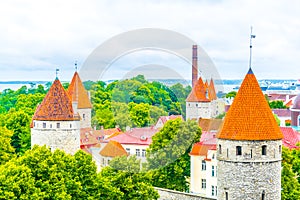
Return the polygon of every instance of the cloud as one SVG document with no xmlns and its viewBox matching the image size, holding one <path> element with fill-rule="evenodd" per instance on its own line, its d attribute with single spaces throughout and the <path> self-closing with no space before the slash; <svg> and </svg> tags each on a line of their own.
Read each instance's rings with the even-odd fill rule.
<svg viewBox="0 0 300 200">
<path fill-rule="evenodd" d="M 61 78 L 66 80 L 71 78 L 74 69 L 73 64 L 76 59 L 82 65 L 90 53 L 98 46 L 112 37 L 125 31 L 142 28 L 158 28 L 167 29 L 178 32 L 196 41 L 208 54 L 215 64 L 222 78 L 242 78 L 247 71 L 249 56 L 249 36 L 250 26 L 254 25 L 254 32 L 257 36 L 254 41 L 253 56 L 253 68 L 258 78 L 299 78 L 300 68 L 298 59 L 300 52 L 300 24 L 299 1 L 265 1 L 253 0 L 239 1 L 235 0 L 221 1 L 194 0 L 182 1 L 134 1 L 130 0 L 108 1 L 98 1 L 94 0 L 82 1 L 37 1 L 9 1 L 1 2 L 0 9 L 0 71 L 1 69 L 0 80 L 34 80 L 38 79 L 53 80 L 55 75 L 54 69 L 59 65 L 62 69 Z M 123 67 L 121 71 L 129 65 L 128 60 L 124 59 Z M 170 66 L 177 66 L 175 60 L 173 65 L 171 60 Z M 184 73 L 185 78 L 190 78 L 188 73 Z M 142 55 L 136 59 L 145 59 Z M 49 74 L 53 74 L 52 78 Z"/>
</svg>

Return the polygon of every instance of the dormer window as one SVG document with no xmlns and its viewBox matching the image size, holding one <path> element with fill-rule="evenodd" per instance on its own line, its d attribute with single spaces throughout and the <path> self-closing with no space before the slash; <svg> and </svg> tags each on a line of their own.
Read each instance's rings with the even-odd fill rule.
<svg viewBox="0 0 300 200">
<path fill-rule="evenodd" d="M 262 155 L 267 155 L 267 147 L 268 146 L 264 145 L 262 147 Z"/>
<path fill-rule="evenodd" d="M 236 146 L 236 155 L 242 155 L 242 147 L 240 146 Z"/>
</svg>

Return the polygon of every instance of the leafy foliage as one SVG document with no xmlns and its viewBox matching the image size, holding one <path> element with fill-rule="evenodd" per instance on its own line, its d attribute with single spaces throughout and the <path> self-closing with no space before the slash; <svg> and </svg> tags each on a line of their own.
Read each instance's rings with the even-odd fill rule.
<svg viewBox="0 0 300 200">
<path fill-rule="evenodd" d="M 153 136 L 152 140 L 153 142 L 147 150 L 147 159 L 148 163 L 149 175 L 151 177 L 151 181 L 154 186 L 182 191 L 188 191 L 188 186 L 187 179 L 190 175 L 190 159 L 188 154 L 191 150 L 192 144 L 199 140 L 201 133 L 200 129 L 195 121 L 189 121 L 185 122 L 180 119 L 176 119 L 174 120 L 169 120 L 159 132 Z"/>
</svg>

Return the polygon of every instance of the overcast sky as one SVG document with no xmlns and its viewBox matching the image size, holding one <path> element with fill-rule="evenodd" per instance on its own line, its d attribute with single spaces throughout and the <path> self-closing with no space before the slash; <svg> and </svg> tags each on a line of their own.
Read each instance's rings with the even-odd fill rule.
<svg viewBox="0 0 300 200">
<path fill-rule="evenodd" d="M 300 11 L 300 1 L 275 1 L 251 0 L 247 1 L 221 0 L 210 1 L 206 0 L 158 1 L 109 0 L 61 1 L 57 0 L 45 1 L 17 1 L 12 0 L 0 2 L 0 81 L 17 80 L 53 80 L 55 76 L 55 68 L 60 67 L 60 80 L 70 80 L 74 71 L 74 61 L 77 60 L 80 68 L 94 49 L 114 36 L 124 32 L 142 28 L 159 28 L 178 32 L 195 41 L 203 48 L 214 63 L 222 79 L 242 79 L 247 71 L 249 59 L 249 45 L 250 25 L 254 27 L 253 33 L 257 36 L 253 41 L 253 70 L 258 79 L 278 78 L 283 79 L 300 79 Z M 164 52 L 150 51 L 142 51 L 125 55 L 112 65 L 113 69 L 103 78 L 110 79 L 120 79 L 137 67 L 151 64 L 173 67 L 176 72 L 185 78 L 190 79 L 191 68 L 180 59 Z"/>
</svg>

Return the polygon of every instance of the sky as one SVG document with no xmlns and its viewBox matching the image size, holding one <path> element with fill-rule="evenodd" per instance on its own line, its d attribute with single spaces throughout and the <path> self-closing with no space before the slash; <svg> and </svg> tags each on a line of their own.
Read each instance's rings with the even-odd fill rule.
<svg viewBox="0 0 300 200">
<path fill-rule="evenodd" d="M 249 67 L 249 49 L 250 27 L 253 26 L 253 33 L 256 37 L 253 41 L 253 49 L 252 68 L 258 79 L 300 79 L 300 11 L 300 1 L 294 0 L 246 0 L 242 1 L 234 0 L 180 0 L 151 1 L 133 0 L 89 0 L 81 1 L 77 0 L 67 1 L 53 0 L 49 1 L 37 0 L 0 1 L 0 81 L 25 80 L 35 81 L 40 80 L 50 81 L 55 79 L 55 69 L 60 68 L 58 77 L 62 80 L 70 80 L 75 69 L 74 62 L 78 63 L 79 72 L 95 49 L 115 36 L 134 30 L 148 28 L 169 30 L 185 36 L 196 42 L 206 53 L 212 61 L 222 79 L 243 79 Z M 170 77 L 176 74 L 186 79 L 191 79 L 191 69 L 190 64 L 179 57 L 164 51 L 150 50 L 144 50 L 129 52 L 112 61 L 108 69 L 99 79 L 121 79 L 142 68 L 152 71 L 148 78 L 163 78 Z M 160 71 L 158 66 L 163 66 L 162 69 L 171 68 L 174 73 Z"/>
</svg>

